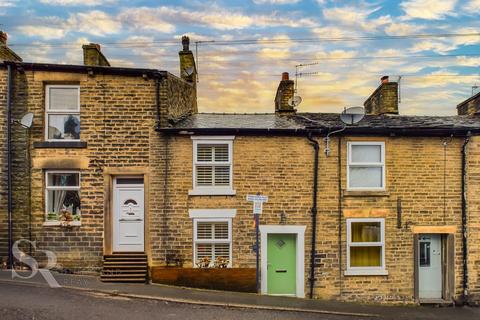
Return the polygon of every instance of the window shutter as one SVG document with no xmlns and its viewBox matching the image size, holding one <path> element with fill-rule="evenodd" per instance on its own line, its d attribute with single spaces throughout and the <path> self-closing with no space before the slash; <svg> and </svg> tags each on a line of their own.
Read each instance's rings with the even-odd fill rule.
<svg viewBox="0 0 480 320">
<path fill-rule="evenodd" d="M 215 246 L 214 250 L 215 258 L 218 257 L 220 257 L 228 259 L 230 258 L 230 244 L 220 244 L 216 243 Z"/>
<path fill-rule="evenodd" d="M 230 183 L 230 166 L 216 166 L 215 169 L 215 181 L 214 179 L 215 185 L 227 185 L 227 187 Z"/>
<path fill-rule="evenodd" d="M 215 162 L 228 162 L 229 160 L 229 158 L 228 145 L 216 145 L 215 147 L 214 145 L 215 158 Z"/>
<path fill-rule="evenodd" d="M 200 162 L 211 162 L 213 159 L 213 146 L 199 144 L 197 147 L 197 161 Z"/>
<path fill-rule="evenodd" d="M 213 228 L 213 224 L 209 222 L 198 222 L 197 227 L 197 239 L 213 239 L 213 234 L 212 230 Z"/>
<path fill-rule="evenodd" d="M 211 166 L 197 166 L 196 169 L 196 181 L 197 185 L 202 186 L 208 186 L 213 184 L 213 167 Z"/>
<path fill-rule="evenodd" d="M 229 231 L 228 222 L 222 222 L 220 223 L 215 223 L 214 226 L 214 233 L 215 239 L 228 239 L 229 237 Z"/>
<path fill-rule="evenodd" d="M 197 260 L 199 260 L 204 257 L 207 257 L 212 258 L 213 250 L 213 246 L 212 244 L 208 244 L 200 243 L 195 246 L 197 246 L 196 251 Z"/>
</svg>

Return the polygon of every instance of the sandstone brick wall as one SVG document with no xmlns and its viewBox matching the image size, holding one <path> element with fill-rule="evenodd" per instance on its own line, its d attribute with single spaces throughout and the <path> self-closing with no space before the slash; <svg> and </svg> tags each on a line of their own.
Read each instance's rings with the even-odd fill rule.
<svg viewBox="0 0 480 320">
<path fill-rule="evenodd" d="M 455 227 L 455 296 L 459 297 L 461 290 L 462 269 L 461 242 L 461 148 L 462 138 L 447 139 L 447 147 L 443 146 L 444 138 L 372 137 L 343 137 L 341 149 L 342 213 L 341 220 L 341 267 L 339 263 L 340 253 L 339 246 L 338 139 L 332 142 L 332 152 L 329 158 L 320 153 L 319 170 L 318 223 L 316 262 L 316 282 L 315 293 L 316 297 L 348 300 L 414 303 L 414 254 L 412 226 L 440 226 L 449 225 Z M 270 197 L 264 208 L 260 224 L 279 224 L 281 211 L 285 211 L 288 224 L 307 225 L 305 244 L 305 288 L 308 288 L 308 274 L 311 233 L 310 215 L 312 179 L 313 150 L 304 137 L 254 137 L 237 136 L 234 141 L 233 152 L 235 196 L 188 196 L 188 190 L 192 188 L 192 142 L 189 137 L 178 136 L 169 138 L 167 156 L 167 188 L 164 217 L 165 229 L 169 235 L 166 240 L 166 250 L 183 258 L 186 267 L 192 265 L 192 221 L 188 216 L 188 209 L 227 208 L 237 209 L 237 215 L 233 220 L 233 267 L 255 267 L 255 257 L 251 247 L 254 242 L 254 230 L 252 222 L 251 204 L 245 200 L 245 194 L 260 192 Z M 357 217 L 371 217 L 372 212 L 384 212 L 386 232 L 386 266 L 389 276 L 345 276 L 346 262 L 346 213 L 356 209 Z M 384 141 L 386 146 L 386 192 L 370 193 L 346 192 L 346 142 L 351 139 L 360 140 Z M 402 228 L 397 228 L 397 198 L 402 198 Z M 163 261 L 155 259 L 155 263 L 160 265 Z M 446 201 L 444 206 L 444 180 Z M 322 151 L 324 142 L 319 139 Z"/>
<path fill-rule="evenodd" d="M 6 104 L 7 94 L 7 73 L 6 69 L 0 68 L 0 261 L 7 258 L 8 254 L 8 243 L 7 239 L 8 235 L 7 216 L 7 177 L 6 173 L 7 163 L 7 142 L 6 135 L 7 127 L 6 116 L 7 108 Z"/>
<path fill-rule="evenodd" d="M 469 292 L 472 300 L 480 301 L 480 136 L 473 136 L 470 140 L 467 151 L 468 152 L 467 173 L 467 197 L 468 219 L 468 230 L 467 228 L 469 253 L 468 266 L 469 276 L 468 280 Z"/>
<path fill-rule="evenodd" d="M 98 269 L 104 250 L 105 232 L 104 227 L 105 189 L 104 172 L 123 168 L 143 170 L 150 178 L 150 156 L 156 156 L 156 150 L 163 147 L 162 137 L 155 131 L 157 112 L 155 94 L 155 79 L 144 79 L 140 76 L 126 76 L 97 74 L 93 76 L 64 72 L 38 72 L 26 71 L 25 73 L 15 72 L 14 118 L 18 119 L 27 112 L 34 112 L 34 124 L 28 135 L 26 130 L 18 126 L 14 127 L 13 162 L 14 239 L 29 238 L 29 229 L 39 249 L 53 250 L 57 255 L 58 261 L 64 267 L 83 270 Z M 88 143 L 86 148 L 37 148 L 33 143 L 44 142 L 45 100 L 45 84 L 80 84 L 81 141 Z M 81 173 L 81 226 L 66 229 L 58 226 L 44 226 L 45 212 L 44 173 L 46 169 L 78 169 Z M 170 114 L 181 117 L 183 112 L 188 112 L 193 104 L 191 91 L 183 87 L 183 81 L 168 74 L 167 81 L 161 83 L 161 107 L 169 112 L 162 115 Z M 153 175 L 160 175 L 151 179 L 155 187 L 146 184 L 145 189 L 149 193 L 150 203 L 154 209 L 161 209 L 162 198 L 155 194 L 162 194 L 163 185 L 156 183 L 162 180 L 163 171 L 162 163 L 155 162 Z M 80 164 L 86 159 L 86 168 L 63 167 L 65 163 L 73 159 Z M 181 87 L 188 95 L 176 94 Z M 3 76 L 0 85 L 3 89 L 5 80 Z M 147 204 L 146 209 L 153 212 Z M 5 216 L 2 211 L 0 220 Z"/>
<path fill-rule="evenodd" d="M 381 84 L 364 103 L 365 109 L 367 114 L 384 114 L 388 113 L 393 114 L 398 114 L 398 83 L 394 82 L 388 82 L 390 83 Z"/>
</svg>

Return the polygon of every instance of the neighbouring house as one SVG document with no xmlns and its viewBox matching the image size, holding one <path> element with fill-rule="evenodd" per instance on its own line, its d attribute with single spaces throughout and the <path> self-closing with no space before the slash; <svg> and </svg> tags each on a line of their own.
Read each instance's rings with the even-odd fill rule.
<svg viewBox="0 0 480 320">
<path fill-rule="evenodd" d="M 84 65 L 25 63 L 10 53 L 0 55 L 0 82 L 1 158 L 0 255 L 6 256 L 9 210 L 13 219 L 13 241 L 27 239 L 36 240 L 37 249 L 53 251 L 57 256 L 60 270 L 101 271 L 103 281 L 146 281 L 147 273 L 153 282 L 255 292 L 256 235 L 251 203 L 245 196 L 258 194 L 268 196 L 260 218 L 260 293 L 344 300 L 398 303 L 415 303 L 433 299 L 451 301 L 480 300 L 480 126 L 477 95 L 458 106 L 459 116 L 404 116 L 398 114 L 397 84 L 385 78 L 365 103 L 366 117 L 359 123 L 345 127 L 336 113 L 299 113 L 291 104 L 295 85 L 284 72 L 276 94 L 274 112 L 266 114 L 198 114 L 196 100 L 196 69 L 188 38 L 184 37 L 180 54 L 180 78 L 160 70 L 112 67 L 97 44 L 84 45 Z M 30 112 L 34 114 L 33 126 L 28 129 L 8 120 L 10 109 L 13 121 Z M 8 132 L 11 132 L 11 162 L 8 158 Z M 33 250 L 31 254 L 41 260 L 44 255 Z M 23 244 L 22 250 L 30 254 L 29 247 Z"/>
<path fill-rule="evenodd" d="M 97 44 L 83 45 L 84 65 L 70 65 L 30 63 L 8 57 L 15 56 L 9 48 L 6 56 L 2 54 L 0 68 L 0 114 L 2 126 L 0 137 L 2 148 L 1 169 L 1 257 L 7 256 L 8 216 L 8 122 L 7 112 L 11 109 L 11 120 L 18 120 L 27 113 L 34 113 L 33 125 L 29 130 L 11 121 L 11 208 L 13 219 L 13 242 L 22 239 L 36 241 L 38 259 L 45 258 L 40 250 L 51 250 L 56 254 L 60 269 L 73 271 L 82 270 L 97 271 L 105 267 L 104 280 L 121 279 L 145 282 L 148 263 L 154 258 L 149 248 L 157 248 L 164 231 L 157 227 L 162 219 L 164 176 L 164 138 L 155 131 L 155 127 L 197 112 L 195 73 L 193 55 L 188 48 L 189 39 L 185 37 L 182 41 L 185 49 L 180 52 L 181 62 L 180 67 L 183 72 L 181 78 L 162 70 L 112 67 Z M 111 257 L 112 252 L 136 251 L 143 254 Z M 26 253 L 31 252 L 28 243 L 20 243 Z M 126 269 L 124 273 L 112 271 L 122 268 Z"/>
<path fill-rule="evenodd" d="M 401 116 L 398 109 L 398 85 L 384 77 L 381 84 L 365 102 L 366 117 L 357 124 L 344 127 L 338 114 L 297 112 L 289 103 L 294 93 L 294 84 L 285 72 L 279 86 L 275 100 L 275 112 L 268 114 L 225 114 L 199 113 L 158 129 L 168 142 L 165 150 L 166 180 L 163 228 L 169 236 L 160 246 L 183 263 L 182 269 L 152 265 L 152 280 L 163 283 L 224 286 L 225 281 L 237 282 L 249 270 L 254 272 L 256 257 L 252 247 L 255 237 L 251 202 L 245 201 L 248 193 L 269 196 L 260 218 L 261 293 L 346 300 L 403 303 L 434 300 L 457 301 L 467 298 L 478 300 L 480 292 L 479 266 L 480 256 L 479 174 L 480 170 L 480 119 L 478 115 L 478 97 L 474 108 L 471 99 L 459 106 L 460 116 Z M 210 274 L 193 271 L 207 260 L 212 266 L 219 257 L 229 262 L 230 276 L 223 269 L 209 270 Z M 255 289 L 253 272 L 248 280 Z"/>
</svg>

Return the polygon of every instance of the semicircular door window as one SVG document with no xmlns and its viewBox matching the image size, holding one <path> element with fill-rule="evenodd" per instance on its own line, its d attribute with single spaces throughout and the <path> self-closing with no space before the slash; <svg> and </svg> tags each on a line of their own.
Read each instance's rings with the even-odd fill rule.
<svg viewBox="0 0 480 320">
<path fill-rule="evenodd" d="M 125 201 L 124 204 L 125 205 L 137 205 L 137 202 L 136 201 L 132 199 L 129 199 Z"/>
</svg>

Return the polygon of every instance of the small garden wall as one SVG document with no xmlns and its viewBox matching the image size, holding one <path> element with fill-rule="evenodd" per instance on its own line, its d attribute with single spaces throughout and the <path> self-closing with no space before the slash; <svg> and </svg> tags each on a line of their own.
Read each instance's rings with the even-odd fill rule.
<svg viewBox="0 0 480 320">
<path fill-rule="evenodd" d="M 190 268 L 168 267 L 151 267 L 151 282 L 163 284 L 199 288 L 231 291 L 248 292 L 256 292 L 255 268 Z"/>
</svg>

